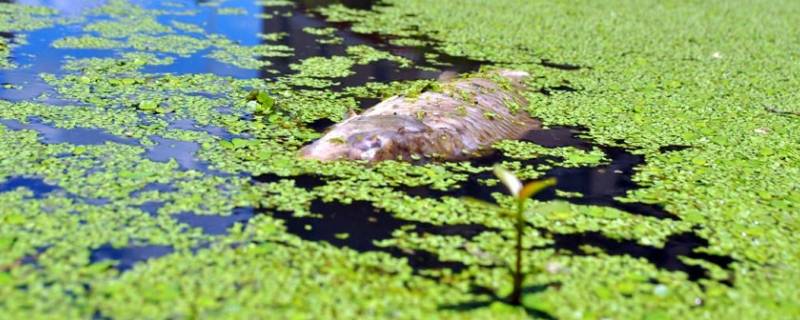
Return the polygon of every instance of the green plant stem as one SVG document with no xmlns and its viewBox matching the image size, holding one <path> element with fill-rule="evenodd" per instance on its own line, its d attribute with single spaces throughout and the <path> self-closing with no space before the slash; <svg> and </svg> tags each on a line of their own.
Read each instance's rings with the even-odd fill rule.
<svg viewBox="0 0 800 320">
<path fill-rule="evenodd" d="M 515 247 L 516 255 L 515 268 L 513 276 L 513 290 L 510 297 L 510 303 L 517 305 L 521 305 L 522 285 L 523 281 L 522 266 L 522 239 L 524 224 L 524 220 L 523 216 L 525 200 L 521 198 L 518 202 L 518 207 L 515 225 L 516 233 L 516 249 Z"/>
</svg>

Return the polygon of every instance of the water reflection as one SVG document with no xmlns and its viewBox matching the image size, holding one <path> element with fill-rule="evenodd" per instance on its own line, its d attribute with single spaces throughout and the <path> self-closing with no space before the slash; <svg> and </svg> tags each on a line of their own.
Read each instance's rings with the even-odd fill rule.
<svg viewBox="0 0 800 320">
<path fill-rule="evenodd" d="M 58 187 L 47 183 L 42 179 L 37 177 L 29 177 L 18 176 L 14 177 L 7 177 L 6 180 L 0 183 L 0 193 L 11 191 L 21 188 L 25 188 L 31 191 L 34 199 L 41 199 L 47 194 L 58 189 Z"/>
<path fill-rule="evenodd" d="M 69 0 L 21 0 L 17 1 L 0 1 L 1 2 L 15 2 L 19 4 L 34 6 L 44 6 L 58 10 L 60 15 L 67 16 L 78 16 L 88 11 L 101 5 L 107 1 L 101 0 L 83 0 L 79 1 Z"/>
<path fill-rule="evenodd" d="M 439 75 L 440 71 L 431 71 L 430 68 L 460 72 L 474 71 L 480 66 L 480 62 L 464 58 L 450 56 L 436 52 L 443 57 L 441 62 L 450 63 L 451 67 L 445 67 L 426 60 L 425 54 L 435 50 L 431 47 L 416 47 L 391 45 L 386 38 L 371 34 L 359 34 L 351 31 L 348 23 L 329 23 L 321 16 L 310 11 L 317 7 L 337 3 L 356 8 L 371 8 L 375 1 L 354 0 L 350 1 L 310 1 L 299 1 L 295 7 L 262 7 L 262 13 L 272 16 L 262 22 L 262 33 L 283 33 L 287 35 L 276 42 L 263 40 L 265 44 L 281 44 L 294 48 L 296 53 L 293 57 L 271 60 L 275 65 L 271 67 L 283 73 L 291 72 L 287 65 L 311 57 L 330 57 L 336 55 L 346 55 L 346 48 L 358 45 L 365 45 L 378 48 L 413 61 L 416 67 L 402 68 L 397 63 L 388 61 L 379 61 L 364 65 L 353 66 L 354 75 L 337 80 L 341 84 L 333 89 L 361 85 L 369 81 L 384 82 L 403 80 L 432 79 Z M 317 37 L 304 31 L 303 28 L 324 28 L 333 27 L 337 29 L 336 36 L 343 40 L 338 44 L 320 43 Z M 267 78 L 273 75 L 267 70 L 262 70 L 261 77 Z M 419 66 L 428 68 L 423 70 Z"/>
<path fill-rule="evenodd" d="M 190 10 L 196 14 L 189 15 L 165 13 L 157 17 L 157 21 L 165 25 L 171 25 L 176 22 L 194 24 L 202 27 L 208 34 L 224 36 L 239 45 L 250 46 L 261 44 L 281 44 L 295 49 L 292 57 L 269 58 L 272 65 L 259 70 L 244 69 L 206 57 L 212 49 L 202 50 L 189 57 L 178 57 L 172 65 L 146 66 L 143 71 L 149 73 L 195 74 L 207 73 L 238 78 L 270 78 L 291 73 L 289 65 L 310 57 L 344 55 L 349 46 L 366 45 L 382 49 L 409 59 L 419 66 L 441 68 L 425 59 L 425 54 L 434 50 L 429 47 L 402 47 L 389 44 L 386 39 L 373 35 L 358 34 L 350 31 L 347 24 L 330 24 L 319 15 L 310 13 L 311 8 L 338 2 L 356 8 L 370 8 L 375 1 L 345 0 L 341 1 L 300 1 L 294 6 L 262 6 L 253 1 L 228 1 L 225 6 L 241 9 L 243 14 L 220 14 L 217 7 L 205 5 L 203 1 L 179 2 L 184 7 L 177 11 Z M 54 41 L 63 37 L 84 35 L 81 24 L 71 24 L 52 27 L 27 33 L 27 43 L 13 48 L 11 60 L 20 67 L 10 70 L 0 70 L 0 84 L 15 84 L 15 89 L 0 88 L 0 99 L 15 101 L 29 100 L 45 96 L 42 102 L 53 104 L 64 104 L 68 102 L 57 100 L 58 94 L 37 75 L 44 73 L 60 75 L 64 73 L 61 67 L 66 58 L 95 58 L 114 57 L 127 50 L 119 49 L 112 50 L 56 48 L 50 46 Z M 420 69 L 416 67 L 402 68 L 396 63 L 387 61 L 379 61 L 368 64 L 355 66 L 353 76 L 337 80 L 341 84 L 334 89 L 363 84 L 369 81 L 387 82 L 397 80 L 409 80 L 436 77 L 440 72 Z M 17 3 L 36 5 L 44 5 L 61 10 L 63 15 L 79 15 L 103 3 L 98 0 L 90 1 L 22 0 Z M 333 27 L 339 29 L 335 34 L 343 40 L 341 44 L 325 44 L 318 42 L 319 37 L 303 31 L 306 27 L 317 28 Z M 452 67 L 444 68 L 457 71 L 469 71 L 477 69 L 479 62 L 442 55 L 444 61 L 452 63 Z M 132 1 L 149 9 L 162 9 L 166 12 L 177 10 L 174 5 L 157 1 Z M 264 40 L 259 34 L 280 33 L 287 35 L 276 41 Z M 103 16 L 89 16 L 86 24 L 107 19 Z M 195 37 L 202 36 L 176 30 L 180 34 Z M 7 32 L 4 37 L 13 39 L 15 35 Z"/>
<path fill-rule="evenodd" d="M 40 118 L 28 118 L 28 123 L 23 123 L 16 120 L 0 119 L 0 124 L 11 130 L 33 130 L 39 133 L 41 143 L 50 144 L 68 143 L 75 145 L 97 145 L 104 144 L 108 142 L 131 145 L 139 145 L 136 139 L 122 137 L 111 134 L 102 129 L 92 128 L 78 127 L 66 129 L 57 127 L 44 123 Z"/>
</svg>

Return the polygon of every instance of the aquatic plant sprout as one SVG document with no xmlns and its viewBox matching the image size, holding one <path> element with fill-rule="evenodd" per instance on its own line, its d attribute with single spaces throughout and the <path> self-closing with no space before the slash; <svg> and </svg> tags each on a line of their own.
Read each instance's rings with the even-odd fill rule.
<svg viewBox="0 0 800 320">
<path fill-rule="evenodd" d="M 522 296 L 522 286 L 524 279 L 524 275 L 522 271 L 522 251 L 523 247 L 522 238 L 526 224 L 524 217 L 527 200 L 543 190 L 556 184 L 556 178 L 551 178 L 534 181 L 524 184 L 511 172 L 498 166 L 494 168 L 494 173 L 515 199 L 516 205 L 516 210 L 513 216 L 515 229 L 515 261 L 513 273 L 513 290 L 509 298 L 509 302 L 516 305 L 520 305 Z M 500 212 L 505 212 L 501 208 Z"/>
</svg>

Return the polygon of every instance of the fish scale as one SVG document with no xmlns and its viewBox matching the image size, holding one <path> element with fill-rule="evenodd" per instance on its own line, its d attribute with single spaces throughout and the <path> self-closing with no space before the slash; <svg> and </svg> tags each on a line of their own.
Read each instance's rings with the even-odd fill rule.
<svg viewBox="0 0 800 320">
<path fill-rule="evenodd" d="M 525 87 L 522 81 L 530 75 L 525 71 L 497 70 L 479 75 L 454 79 L 441 84 L 442 91 L 428 91 L 421 93 L 418 97 L 396 96 L 387 99 L 357 115 L 353 116 L 334 126 L 321 138 L 300 150 L 299 155 L 303 158 L 323 161 L 344 160 L 361 160 L 371 162 L 387 160 L 410 160 L 421 157 L 445 160 L 462 160 L 479 154 L 496 141 L 507 139 L 518 139 L 528 131 L 541 128 L 541 123 L 522 110 L 509 110 L 509 103 L 525 106 L 527 101 L 521 94 Z M 504 86 L 495 79 L 503 77 L 511 85 Z"/>
</svg>

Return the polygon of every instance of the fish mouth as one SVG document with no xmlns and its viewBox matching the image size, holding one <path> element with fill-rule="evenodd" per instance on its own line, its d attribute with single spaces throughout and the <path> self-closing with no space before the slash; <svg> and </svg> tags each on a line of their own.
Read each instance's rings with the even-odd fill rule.
<svg viewBox="0 0 800 320">
<path fill-rule="evenodd" d="M 324 162 L 349 159 L 356 160 L 357 158 L 352 158 L 352 153 L 349 147 L 345 145 L 332 143 L 325 140 L 318 140 L 299 149 L 297 153 L 298 158 L 302 159 L 323 161 Z"/>
<path fill-rule="evenodd" d="M 324 162 L 338 160 L 344 157 L 340 156 L 342 155 L 332 154 L 334 153 L 315 152 L 308 146 L 301 149 L 297 152 L 297 156 L 299 159 L 323 161 Z"/>
<path fill-rule="evenodd" d="M 297 151 L 297 155 L 299 159 L 314 160 L 325 162 L 348 160 L 358 161 L 359 160 L 372 161 L 379 150 L 375 149 L 362 150 L 355 148 L 337 148 L 333 150 L 311 144 Z"/>
</svg>

